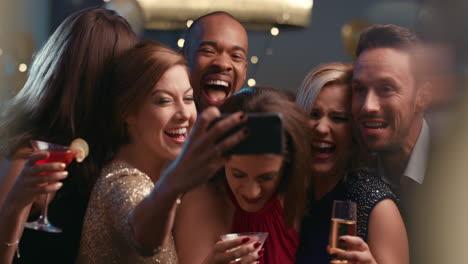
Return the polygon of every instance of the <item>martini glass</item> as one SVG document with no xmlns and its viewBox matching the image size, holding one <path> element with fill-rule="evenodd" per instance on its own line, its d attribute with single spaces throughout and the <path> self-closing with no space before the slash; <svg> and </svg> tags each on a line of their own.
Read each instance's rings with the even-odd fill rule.
<svg viewBox="0 0 468 264">
<path fill-rule="evenodd" d="M 46 159 L 36 162 L 37 165 L 46 163 L 55 162 L 63 162 L 68 166 L 75 156 L 75 152 L 72 151 L 69 146 L 64 146 L 42 141 L 31 140 L 30 143 L 34 151 L 45 151 L 49 152 L 49 156 Z M 41 214 L 37 220 L 33 222 L 24 223 L 24 226 L 31 229 L 48 232 L 55 233 L 60 233 L 63 231 L 61 229 L 52 225 L 49 221 L 47 217 L 48 209 L 48 200 L 49 196 L 47 193 L 45 196 L 44 205 Z"/>
<path fill-rule="evenodd" d="M 267 237 L 269 233 L 267 232 L 246 232 L 244 233 L 233 233 L 229 234 L 221 235 L 221 240 L 223 241 L 235 239 L 239 237 L 249 237 L 250 239 L 250 241 L 257 241 L 261 243 L 260 247 L 258 248 L 262 248 Z M 240 259 L 241 258 L 237 259 L 234 261 L 239 261 Z M 240 247 L 238 247 L 231 250 L 235 250 Z"/>
</svg>

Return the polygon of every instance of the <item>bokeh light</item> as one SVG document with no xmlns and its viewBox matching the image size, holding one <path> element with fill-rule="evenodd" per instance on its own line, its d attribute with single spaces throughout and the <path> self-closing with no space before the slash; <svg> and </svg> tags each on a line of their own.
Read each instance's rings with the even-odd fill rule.
<svg viewBox="0 0 468 264">
<path fill-rule="evenodd" d="M 252 64 L 254 64 L 258 63 L 259 60 L 257 56 L 252 56 L 250 60 Z"/>
<path fill-rule="evenodd" d="M 183 48 L 185 41 L 185 39 L 184 38 L 180 38 L 177 43 L 177 44 L 179 48 Z"/>
<path fill-rule="evenodd" d="M 249 78 L 247 82 L 248 86 L 251 87 L 255 86 L 256 84 L 256 83 L 255 79 L 251 78 Z"/>
</svg>

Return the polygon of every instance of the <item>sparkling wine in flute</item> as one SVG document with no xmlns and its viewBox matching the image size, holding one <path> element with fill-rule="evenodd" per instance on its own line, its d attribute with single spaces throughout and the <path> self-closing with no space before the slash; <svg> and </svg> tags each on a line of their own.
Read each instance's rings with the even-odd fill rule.
<svg viewBox="0 0 468 264">
<path fill-rule="evenodd" d="M 350 235 L 355 236 L 356 234 L 356 221 L 352 221 L 334 218 L 331 219 L 330 243 L 330 247 L 332 248 L 336 248 L 340 249 L 347 250 L 347 248 L 345 244 L 339 242 L 339 237 L 345 235 Z"/>
<path fill-rule="evenodd" d="M 345 243 L 339 241 L 339 237 L 346 235 L 356 236 L 356 212 L 357 214 L 356 205 L 354 202 L 346 201 L 334 201 L 331 222 L 330 232 L 329 236 L 329 240 L 330 252 L 344 251 L 348 250 L 348 249 Z M 330 263 L 348 263 L 348 260 L 332 259 Z"/>
</svg>

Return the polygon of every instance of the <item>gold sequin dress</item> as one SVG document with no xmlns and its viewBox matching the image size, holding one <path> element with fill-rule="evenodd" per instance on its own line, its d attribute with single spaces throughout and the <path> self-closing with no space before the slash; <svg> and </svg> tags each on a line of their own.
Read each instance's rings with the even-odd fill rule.
<svg viewBox="0 0 468 264">
<path fill-rule="evenodd" d="M 172 235 L 161 250 L 154 255 L 146 256 L 144 250 L 140 249 L 134 240 L 132 229 L 128 222 L 128 218 L 137 204 L 151 192 L 154 187 L 153 183 L 148 176 L 137 169 L 118 163 L 112 163 L 104 168 L 93 189 L 86 213 L 81 237 L 80 248 L 77 263 L 132 263 L 136 264 L 140 263 L 145 264 L 154 263 L 177 264 L 177 256 Z"/>
</svg>

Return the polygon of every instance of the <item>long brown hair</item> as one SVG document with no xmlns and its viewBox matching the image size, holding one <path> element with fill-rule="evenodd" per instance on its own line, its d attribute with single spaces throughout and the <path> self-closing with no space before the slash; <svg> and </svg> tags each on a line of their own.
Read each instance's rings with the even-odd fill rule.
<svg viewBox="0 0 468 264">
<path fill-rule="evenodd" d="M 125 120 L 128 115 L 136 112 L 141 104 L 147 96 L 149 96 L 153 88 L 167 70 L 172 67 L 178 65 L 187 65 L 182 55 L 176 52 L 170 48 L 158 42 L 147 40 L 139 43 L 127 52 L 115 60 L 113 65 L 113 69 L 106 89 L 108 93 L 107 103 L 109 111 L 108 118 L 111 122 L 108 126 L 106 131 L 101 136 L 101 143 L 106 142 L 106 149 L 109 160 L 120 146 L 128 142 L 129 138 Z"/>
<path fill-rule="evenodd" d="M 307 124 L 308 120 L 307 114 L 292 101 L 289 96 L 275 89 L 263 87 L 255 87 L 253 88 L 244 88 L 226 100 L 224 104 L 220 107 L 221 112 L 226 113 L 232 113 L 237 111 L 252 112 L 262 112 L 281 113 L 283 117 L 283 124 L 286 140 L 284 157 L 286 161 L 282 178 L 278 192 L 284 195 L 284 214 L 283 216 L 286 226 L 291 227 L 305 214 L 306 198 L 310 182 L 310 172 L 311 150 L 309 141 L 310 129 Z"/>
<path fill-rule="evenodd" d="M 3 116 L 0 125 L 0 139 L 1 155 L 5 157 L 11 157 L 19 148 L 27 146 L 30 139 L 39 139 L 59 144 L 68 145 L 75 138 L 80 137 L 85 139 L 90 145 L 90 155 L 81 165 L 72 164 L 68 169 L 74 181 L 78 179 L 87 194 L 100 170 L 99 166 L 102 155 L 98 150 L 99 143 L 95 137 L 95 131 L 99 126 L 100 121 L 97 114 L 102 110 L 100 102 L 105 95 L 102 88 L 111 59 L 134 45 L 137 41 L 137 37 L 126 20 L 119 16 L 115 12 L 101 8 L 90 8 L 74 13 L 64 20 L 38 53 L 34 56 L 26 84 L 18 94 L 6 105 L 2 112 Z"/>
</svg>

